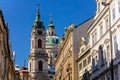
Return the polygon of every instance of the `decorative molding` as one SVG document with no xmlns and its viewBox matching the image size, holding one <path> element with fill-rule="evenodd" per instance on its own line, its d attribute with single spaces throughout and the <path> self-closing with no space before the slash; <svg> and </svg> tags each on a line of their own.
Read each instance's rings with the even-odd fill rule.
<svg viewBox="0 0 120 80">
<path fill-rule="evenodd" d="M 103 49 L 104 45 L 104 44 L 100 44 L 100 45 Z"/>
<path fill-rule="evenodd" d="M 116 28 L 120 28 L 120 24 L 116 26 L 118 27 Z"/>
<path fill-rule="evenodd" d="M 116 29 L 115 29 L 111 31 L 113 35 L 117 30 L 118 29 Z"/>
<path fill-rule="evenodd" d="M 106 44 L 111 41 L 109 40 L 111 39 L 105 39 L 104 43 Z"/>
</svg>

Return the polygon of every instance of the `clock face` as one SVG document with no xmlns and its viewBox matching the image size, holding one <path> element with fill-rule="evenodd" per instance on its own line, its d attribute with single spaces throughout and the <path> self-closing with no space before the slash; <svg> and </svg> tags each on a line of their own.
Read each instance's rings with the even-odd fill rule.
<svg viewBox="0 0 120 80">
<path fill-rule="evenodd" d="M 42 33 L 42 31 L 37 31 L 37 32 L 40 36 Z"/>
</svg>

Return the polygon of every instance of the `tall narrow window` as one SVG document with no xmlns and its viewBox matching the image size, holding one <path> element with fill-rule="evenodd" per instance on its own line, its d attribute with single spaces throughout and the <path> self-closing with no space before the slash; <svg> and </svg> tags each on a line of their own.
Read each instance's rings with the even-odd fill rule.
<svg viewBox="0 0 120 80">
<path fill-rule="evenodd" d="M 104 61 L 103 54 L 103 50 L 102 46 L 99 46 L 99 57 L 100 61 L 99 59 L 101 67 L 104 65 Z"/>
<path fill-rule="evenodd" d="M 42 48 L 42 40 L 40 38 L 38 41 L 38 48 Z"/>
<path fill-rule="evenodd" d="M 95 42 L 94 39 L 94 35 L 92 35 L 92 44 L 93 46 Z"/>
<path fill-rule="evenodd" d="M 95 42 L 97 42 L 97 32 L 95 32 Z"/>
<path fill-rule="evenodd" d="M 107 57 L 109 61 L 110 59 L 110 48 L 108 44 L 107 49 Z"/>
<path fill-rule="evenodd" d="M 94 72 L 95 69 L 95 58 L 92 58 L 92 68 Z"/>
<path fill-rule="evenodd" d="M 42 65 L 43 67 L 42 61 L 39 61 L 38 63 L 38 67 L 39 71 L 42 71 L 42 67 L 43 69 Z"/>
<path fill-rule="evenodd" d="M 92 63 L 91 62 L 91 56 L 89 56 L 88 59 L 88 64 Z"/>
<path fill-rule="evenodd" d="M 116 16 L 115 12 L 115 8 L 113 8 L 112 11 L 112 19 L 114 20 Z"/>
<path fill-rule="evenodd" d="M 115 75 L 114 80 L 119 80 L 118 77 L 118 70 L 115 70 L 114 73 L 114 77 Z"/>
<path fill-rule="evenodd" d="M 100 38 L 103 34 L 103 26 L 101 24 L 100 31 Z"/>
<path fill-rule="evenodd" d="M 117 54 L 117 38 L 115 34 L 114 39 L 114 52 L 116 56 Z"/>
<path fill-rule="evenodd" d="M 108 23 L 109 25 L 108 20 L 107 18 L 105 22 L 106 28 L 106 32 L 109 28 L 109 27 Z"/>
<path fill-rule="evenodd" d="M 86 67 L 86 58 L 83 62 L 83 67 Z"/>
<path fill-rule="evenodd" d="M 98 62 L 98 57 L 96 55 L 95 60 L 95 66 L 97 66 Z"/>
<path fill-rule="evenodd" d="M 83 70 L 82 69 L 82 63 L 80 63 L 79 66 L 79 71 Z"/>
<path fill-rule="evenodd" d="M 118 10 L 120 14 L 120 0 L 118 2 Z"/>
</svg>

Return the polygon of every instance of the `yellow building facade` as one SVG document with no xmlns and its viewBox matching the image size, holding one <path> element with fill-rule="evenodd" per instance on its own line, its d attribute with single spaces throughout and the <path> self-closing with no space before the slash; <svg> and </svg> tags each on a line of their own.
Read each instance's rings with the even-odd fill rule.
<svg viewBox="0 0 120 80">
<path fill-rule="evenodd" d="M 73 29 L 69 27 L 70 28 L 67 28 L 65 36 L 65 39 L 64 36 L 61 40 L 61 45 L 60 43 L 59 48 L 56 60 L 55 61 L 55 67 L 56 71 L 55 75 L 54 79 L 55 78 L 54 80 L 74 80 L 73 77 L 74 79 L 74 75 L 73 72 L 74 74 L 73 67 L 74 63 L 73 62 L 73 53 L 72 55 L 73 51 L 72 53 L 73 49 L 73 46 L 72 48 L 73 44 L 72 42 L 73 38 Z M 70 25 L 73 26 L 74 28 L 74 25 Z"/>
</svg>

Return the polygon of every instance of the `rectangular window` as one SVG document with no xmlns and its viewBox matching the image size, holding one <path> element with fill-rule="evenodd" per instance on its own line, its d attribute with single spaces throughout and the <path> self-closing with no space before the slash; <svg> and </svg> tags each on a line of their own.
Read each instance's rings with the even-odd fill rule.
<svg viewBox="0 0 120 80">
<path fill-rule="evenodd" d="M 101 24 L 100 31 L 100 37 L 102 37 L 103 33 L 103 26 Z"/>
<path fill-rule="evenodd" d="M 84 60 L 83 63 L 83 67 L 87 66 L 86 65 L 86 60 Z"/>
<path fill-rule="evenodd" d="M 98 59 L 96 55 L 95 60 L 95 65 L 99 64 L 98 63 Z"/>
<path fill-rule="evenodd" d="M 82 63 L 80 63 L 79 66 L 79 71 L 83 70 L 82 69 Z"/>
<path fill-rule="evenodd" d="M 116 56 L 117 54 L 117 38 L 115 34 L 114 39 L 114 52 Z"/>
<path fill-rule="evenodd" d="M 110 48 L 108 44 L 107 49 L 107 57 L 109 61 L 110 59 Z"/>
<path fill-rule="evenodd" d="M 120 14 L 120 0 L 118 2 L 118 10 Z"/>
<path fill-rule="evenodd" d="M 112 19 L 114 20 L 116 16 L 115 12 L 115 8 L 113 8 L 112 11 Z"/>
<path fill-rule="evenodd" d="M 105 80 L 105 76 L 103 75 L 100 80 Z"/>
<path fill-rule="evenodd" d="M 92 45 L 94 45 L 96 43 L 97 39 L 97 32 L 94 32 L 92 36 Z"/>
<path fill-rule="evenodd" d="M 107 73 L 106 76 L 106 80 L 111 80 L 111 76 L 110 73 Z"/>
<path fill-rule="evenodd" d="M 90 64 L 91 60 L 91 56 L 89 56 L 88 59 L 88 64 Z"/>
<path fill-rule="evenodd" d="M 106 28 L 106 32 L 109 28 L 109 26 L 108 19 L 106 19 L 105 22 Z"/>
<path fill-rule="evenodd" d="M 94 39 L 94 35 L 92 35 L 92 44 L 93 46 L 95 42 Z"/>
<path fill-rule="evenodd" d="M 114 73 L 114 80 L 118 80 L 118 70 L 115 70 Z"/>
<path fill-rule="evenodd" d="M 95 32 L 95 40 L 93 41 L 97 42 L 97 32 Z"/>
</svg>

